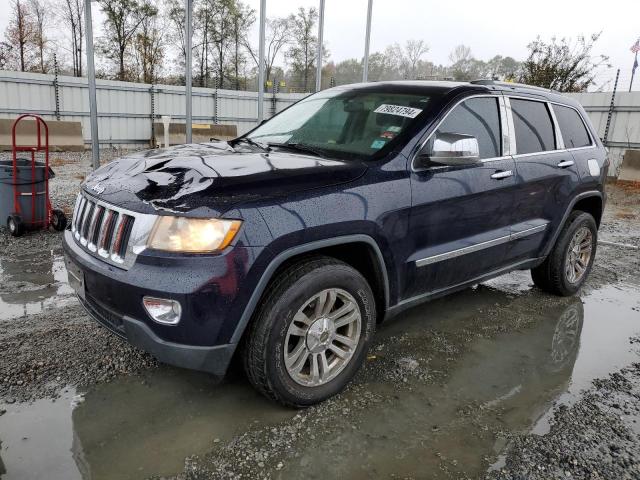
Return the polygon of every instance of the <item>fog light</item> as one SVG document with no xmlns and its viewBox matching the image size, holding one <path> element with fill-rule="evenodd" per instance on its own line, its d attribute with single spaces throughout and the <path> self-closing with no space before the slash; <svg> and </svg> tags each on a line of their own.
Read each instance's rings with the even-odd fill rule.
<svg viewBox="0 0 640 480">
<path fill-rule="evenodd" d="M 162 324 L 175 325 L 180 321 L 181 315 L 181 307 L 180 303 L 174 300 L 156 298 L 145 296 L 143 299 L 143 304 L 147 312 L 154 321 Z"/>
</svg>

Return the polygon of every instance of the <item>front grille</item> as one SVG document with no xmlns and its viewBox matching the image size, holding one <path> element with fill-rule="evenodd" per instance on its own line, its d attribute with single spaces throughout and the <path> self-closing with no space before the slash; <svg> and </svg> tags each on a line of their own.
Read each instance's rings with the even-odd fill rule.
<svg viewBox="0 0 640 480">
<path fill-rule="evenodd" d="M 77 199 L 71 224 L 72 233 L 77 243 L 90 253 L 112 264 L 125 268 L 131 264 L 129 256 L 134 255 L 129 246 L 136 221 L 136 214 L 117 208 L 94 199 L 82 192 Z"/>
</svg>

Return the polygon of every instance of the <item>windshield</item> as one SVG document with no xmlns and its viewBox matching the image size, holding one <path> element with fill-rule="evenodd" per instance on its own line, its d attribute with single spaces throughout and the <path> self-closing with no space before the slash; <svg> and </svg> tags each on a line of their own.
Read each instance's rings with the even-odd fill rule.
<svg viewBox="0 0 640 480">
<path fill-rule="evenodd" d="M 426 95 L 414 93 L 392 93 L 346 90 L 328 90 L 311 96 L 293 105 L 247 135 L 248 138 L 263 145 L 295 148 L 309 152 L 345 158 L 367 158 L 386 149 L 390 145 L 405 131 L 416 122 L 416 118 L 426 109 L 429 99 Z"/>
</svg>

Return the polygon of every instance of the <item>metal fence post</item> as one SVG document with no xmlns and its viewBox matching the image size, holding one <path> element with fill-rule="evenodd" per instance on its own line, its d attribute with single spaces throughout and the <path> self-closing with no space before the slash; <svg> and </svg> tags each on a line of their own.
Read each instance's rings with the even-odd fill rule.
<svg viewBox="0 0 640 480">
<path fill-rule="evenodd" d="M 610 126 L 615 106 L 614 106 L 620 71 L 618 68 L 617 72 L 614 86 L 611 99 L 610 107 L 608 112 L 607 121 L 603 138 L 602 140 L 605 147 L 607 146 L 607 143 Z"/>
<path fill-rule="evenodd" d="M 94 170 L 100 167 L 99 146 L 99 139 L 97 115 L 96 84 L 95 76 L 94 53 L 92 23 L 91 4 L 92 0 L 85 0 L 85 31 L 86 47 L 87 67 L 88 81 L 90 117 L 92 156 L 92 165 Z"/>
<path fill-rule="evenodd" d="M 258 99 L 257 120 L 259 124 L 264 120 L 264 104 L 265 70 L 265 34 L 266 12 L 266 0 L 260 0 L 259 25 L 259 44 L 258 67 Z"/>
<path fill-rule="evenodd" d="M 218 79 L 216 79 L 214 85 L 214 91 L 213 95 L 214 105 L 214 119 L 213 117 L 214 124 L 218 124 L 218 97 L 219 99 L 218 92 Z"/>
<path fill-rule="evenodd" d="M 274 79 L 272 89 L 271 110 L 271 116 L 275 116 L 277 109 L 277 99 L 276 97 L 278 88 L 277 83 Z"/>
<path fill-rule="evenodd" d="M 370 38 L 371 28 L 372 6 L 372 1 L 374 0 L 369 0 L 368 2 L 367 19 L 365 41 L 365 48 L 363 66 L 363 82 L 368 82 L 368 70 L 369 56 Z"/>
<path fill-rule="evenodd" d="M 60 97 L 58 77 L 59 71 L 58 63 L 56 54 L 54 52 L 54 81 L 53 81 L 55 101 L 55 115 L 58 122 L 61 118 L 60 113 Z"/>
<path fill-rule="evenodd" d="M 192 37 L 193 27 L 192 23 L 193 19 L 193 0 L 185 0 L 185 84 L 186 124 L 185 129 L 186 143 L 188 144 L 192 143 Z"/>
<path fill-rule="evenodd" d="M 149 90 L 150 94 L 150 109 L 151 131 L 151 138 L 149 143 L 151 148 L 158 146 L 155 140 L 155 102 L 154 87 L 152 84 Z"/>
</svg>

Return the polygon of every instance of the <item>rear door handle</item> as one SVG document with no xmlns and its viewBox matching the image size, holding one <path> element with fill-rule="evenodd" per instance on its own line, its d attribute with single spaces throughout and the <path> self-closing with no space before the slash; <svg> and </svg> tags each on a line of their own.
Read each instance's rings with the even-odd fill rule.
<svg viewBox="0 0 640 480">
<path fill-rule="evenodd" d="M 558 166 L 556 167 L 562 168 L 566 168 L 574 165 L 574 161 L 570 160 L 566 161 L 562 161 L 556 165 Z"/>
<path fill-rule="evenodd" d="M 498 180 L 506 178 L 513 176 L 513 172 L 512 170 L 508 170 L 506 171 L 499 171 L 491 175 L 492 180 L 493 179 L 498 179 Z"/>
</svg>

